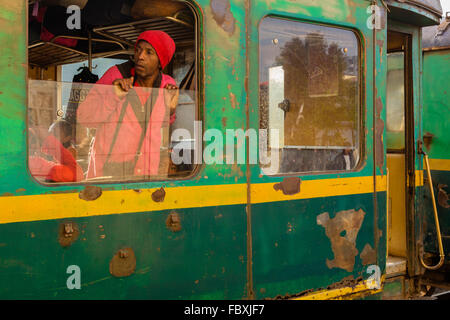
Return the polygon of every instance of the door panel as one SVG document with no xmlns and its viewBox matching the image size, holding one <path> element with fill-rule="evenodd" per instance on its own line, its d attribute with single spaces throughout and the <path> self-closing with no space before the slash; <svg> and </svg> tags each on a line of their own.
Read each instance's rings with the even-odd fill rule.
<svg viewBox="0 0 450 320">
<path fill-rule="evenodd" d="M 400 72 L 403 68 L 403 88 L 401 88 L 401 82 L 397 82 L 398 89 L 402 90 L 404 97 L 403 119 L 404 123 L 402 130 L 393 130 L 395 126 L 387 127 L 387 135 L 389 139 L 388 150 L 388 158 L 393 167 L 388 170 L 392 180 L 397 177 L 396 181 L 392 182 L 400 188 L 399 181 L 402 181 L 403 187 L 399 190 L 390 185 L 389 189 L 392 200 L 392 230 L 391 239 L 398 239 L 390 244 L 389 253 L 407 258 L 407 269 L 410 276 L 416 275 L 420 272 L 417 243 L 422 228 L 419 216 L 419 208 L 418 204 L 421 200 L 422 194 L 423 176 L 421 170 L 423 166 L 420 162 L 421 156 L 417 154 L 417 142 L 422 132 L 421 115 L 420 77 L 422 65 L 420 51 L 419 28 L 394 21 L 388 21 L 388 56 L 389 70 L 393 72 Z M 404 160 L 404 167 L 399 164 L 395 165 L 393 158 L 401 155 Z M 393 113 L 387 110 L 387 122 L 395 123 Z M 396 107 L 393 103 L 386 106 L 392 109 L 400 109 L 399 100 Z M 387 90 L 388 97 L 395 97 L 394 90 Z M 404 203 L 405 211 L 404 218 L 401 206 L 400 202 Z M 394 206 L 396 202 L 400 211 L 394 212 Z M 396 100 L 391 98 L 391 102 Z"/>
<path fill-rule="evenodd" d="M 387 154 L 387 167 L 389 170 L 389 187 L 391 191 L 389 195 L 389 209 L 388 214 L 389 228 L 389 238 L 388 249 L 389 255 L 407 258 L 406 241 L 406 198 L 405 187 L 406 183 L 405 176 L 405 158 L 404 154 Z"/>
<path fill-rule="evenodd" d="M 264 150 L 260 150 L 260 159 L 271 158 L 270 165 L 251 166 L 251 212 L 253 275 L 254 294 L 256 298 L 294 295 L 306 290 L 324 288 L 345 279 L 355 280 L 360 276 L 367 277 L 366 269 L 370 265 L 379 263 L 382 258 L 384 233 L 379 230 L 387 222 L 377 214 L 385 211 L 386 183 L 384 174 L 374 179 L 373 95 L 371 91 L 374 61 L 382 59 L 383 32 L 369 30 L 365 20 L 367 4 L 362 1 L 351 1 L 352 9 L 337 1 L 309 6 L 310 2 L 282 3 L 278 6 L 270 6 L 265 2 L 251 1 L 251 19 L 250 38 L 255 41 L 250 44 L 250 82 L 259 92 L 250 92 L 250 128 L 267 129 L 268 141 L 265 145 L 271 153 L 263 154 Z M 376 50 L 372 47 L 374 34 L 379 39 Z M 377 77 L 383 75 L 384 69 L 378 66 Z M 378 170 L 385 173 L 385 164 L 381 162 Z M 331 6 L 340 7 L 332 13 L 326 9 Z M 384 87 L 379 85 L 377 96 L 382 95 Z M 374 185 L 381 194 L 374 198 Z M 348 16 L 359 17 L 351 23 Z M 269 129 L 278 129 L 278 136 Z M 383 160 L 383 148 L 379 148 Z"/>
</svg>

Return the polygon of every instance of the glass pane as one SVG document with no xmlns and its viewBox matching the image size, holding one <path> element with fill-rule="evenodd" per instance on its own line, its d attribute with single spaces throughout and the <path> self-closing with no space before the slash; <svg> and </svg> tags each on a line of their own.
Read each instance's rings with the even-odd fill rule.
<svg viewBox="0 0 450 320">
<path fill-rule="evenodd" d="M 404 65 L 404 52 L 388 53 L 387 94 L 387 118 L 386 122 L 387 126 L 387 149 L 403 149 L 405 145 L 405 116 L 404 109 L 405 111 L 404 72 L 405 74 Z"/>
<path fill-rule="evenodd" d="M 359 161 L 359 121 L 360 107 L 359 84 L 359 45 L 357 37 L 352 31 L 274 18 L 267 18 L 262 21 L 260 28 L 260 128 L 268 130 L 268 150 L 272 157 L 280 160 L 277 168 L 272 168 L 268 174 L 346 170 L 354 169 Z"/>
<path fill-rule="evenodd" d="M 148 88 L 136 87 L 127 93 L 119 91 L 115 86 L 95 84 L 58 82 L 53 81 L 29 80 L 29 165 L 31 173 L 39 182 L 117 181 L 163 180 L 168 178 L 189 175 L 193 169 L 191 160 L 174 164 L 172 153 L 194 152 L 190 144 L 179 146 L 185 140 L 191 142 L 194 135 L 192 123 L 185 123 L 186 119 L 171 116 L 169 100 L 175 93 L 162 88 Z M 189 90 L 179 90 L 178 104 L 184 113 L 189 112 L 195 115 L 194 91 Z M 178 135 L 172 141 L 170 127 L 176 123 L 177 127 L 185 127 L 185 135 Z"/>
<path fill-rule="evenodd" d="M 196 14 L 187 3 L 180 2 L 161 11 L 156 3 L 149 3 L 129 1 L 124 5 L 84 7 L 82 17 L 75 13 L 67 20 L 66 7 L 49 4 L 56 1 L 40 1 L 38 5 L 30 6 L 28 13 L 28 113 L 29 171 L 38 181 L 46 183 L 71 183 L 87 181 L 113 182 L 120 181 L 141 181 L 174 179 L 191 175 L 201 152 L 202 141 L 196 141 L 197 132 L 201 125 L 195 121 L 199 115 L 196 95 L 197 85 L 197 58 L 198 28 Z M 161 4 L 174 2 L 162 0 Z"/>
</svg>

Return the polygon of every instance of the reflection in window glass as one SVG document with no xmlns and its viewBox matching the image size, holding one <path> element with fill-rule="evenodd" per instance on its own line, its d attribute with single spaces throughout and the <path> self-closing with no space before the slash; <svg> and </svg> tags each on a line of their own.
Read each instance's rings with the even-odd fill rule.
<svg viewBox="0 0 450 320">
<path fill-rule="evenodd" d="M 359 142 L 360 127 L 359 123 L 360 111 L 359 80 L 359 45 L 357 37 L 352 31 L 274 18 L 267 18 L 262 21 L 260 28 L 260 128 L 269 130 L 268 150 L 279 154 L 279 167 L 268 174 L 279 174 L 301 172 L 312 172 L 344 170 L 352 170 L 357 166 L 360 157 Z M 271 129 L 278 129 L 278 139 L 270 134 Z"/>
<path fill-rule="evenodd" d="M 405 105 L 404 82 L 404 52 L 388 53 L 388 63 L 387 86 L 387 130 L 394 132 L 404 132 L 404 111 Z"/>
<path fill-rule="evenodd" d="M 170 126 L 178 120 L 170 111 L 169 100 L 171 96 L 163 86 L 155 88 L 136 87 L 125 94 L 118 94 L 116 86 L 84 83 L 78 84 L 63 82 L 36 80 L 29 80 L 29 109 L 39 112 L 51 106 L 56 112 L 48 112 L 48 117 L 29 118 L 29 164 L 32 175 L 39 180 L 44 182 L 75 182 L 87 180 L 154 180 L 189 174 L 191 168 L 186 168 L 187 164 L 182 164 L 184 170 L 176 175 L 177 168 L 171 165 L 170 153 L 174 146 L 170 140 Z M 57 97 L 67 93 L 70 102 L 77 102 L 76 116 L 69 117 L 57 104 Z M 189 98 L 195 95 L 191 90 L 178 90 L 179 94 L 186 105 L 194 111 L 194 102 Z M 74 135 L 75 127 L 78 134 Z"/>
</svg>

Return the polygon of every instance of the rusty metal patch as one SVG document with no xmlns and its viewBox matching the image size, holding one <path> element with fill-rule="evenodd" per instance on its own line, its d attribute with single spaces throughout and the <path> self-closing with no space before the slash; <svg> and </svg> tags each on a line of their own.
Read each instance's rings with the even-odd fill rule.
<svg viewBox="0 0 450 320">
<path fill-rule="evenodd" d="M 135 272 L 136 266 L 136 257 L 134 252 L 132 248 L 123 248 L 118 251 L 113 257 L 110 262 L 110 273 L 115 277 L 125 277 L 129 276 Z"/>
<path fill-rule="evenodd" d="M 179 232 L 181 229 L 181 220 L 179 214 L 175 212 L 173 212 L 169 214 L 166 220 L 166 225 L 169 230 L 173 232 Z"/>
<path fill-rule="evenodd" d="M 432 133 L 426 132 L 423 137 L 423 142 L 425 146 L 428 149 L 426 150 L 430 150 L 430 148 L 432 141 L 434 137 L 434 135 Z"/>
<path fill-rule="evenodd" d="M 282 182 L 274 185 L 274 189 L 277 191 L 281 190 L 282 191 L 284 195 L 294 195 L 301 192 L 300 191 L 301 179 L 297 177 L 286 177 L 288 178 L 284 178 Z"/>
<path fill-rule="evenodd" d="M 360 256 L 363 265 L 371 265 L 376 263 L 376 251 L 368 244 L 366 244 L 361 253 Z"/>
<path fill-rule="evenodd" d="M 221 28 L 231 36 L 235 30 L 235 25 L 236 21 L 231 11 L 231 6 L 229 0 L 211 0 L 211 7 L 214 19 Z"/>
<path fill-rule="evenodd" d="M 353 275 L 351 275 L 344 278 L 340 281 L 327 286 L 327 290 L 331 290 L 336 289 L 351 287 L 351 288 L 355 288 L 363 279 L 361 276 L 356 279 L 355 280 Z"/>
<path fill-rule="evenodd" d="M 166 193 L 163 187 L 161 187 L 161 188 L 152 193 L 152 200 L 156 202 L 163 202 L 165 198 Z"/>
<path fill-rule="evenodd" d="M 383 104 L 381 98 L 377 98 L 376 103 L 376 112 L 375 135 L 375 159 L 376 165 L 380 170 L 383 174 L 384 158 L 384 147 L 383 138 L 384 126 L 384 122 L 381 118 L 381 113 L 383 109 Z"/>
<path fill-rule="evenodd" d="M 83 200 L 89 201 L 93 201 L 99 198 L 102 194 L 102 189 L 101 187 L 93 186 L 86 186 L 79 194 L 79 198 Z"/>
<path fill-rule="evenodd" d="M 327 268 L 340 268 L 352 273 L 355 262 L 355 257 L 359 254 L 355 244 L 357 235 L 361 227 L 365 214 L 365 212 L 361 209 L 357 210 L 351 209 L 353 210 L 342 211 L 338 212 L 334 218 L 330 219 L 328 211 L 317 216 L 317 224 L 324 227 L 327 236 L 330 240 L 334 256 L 333 260 L 326 259 Z"/>
<path fill-rule="evenodd" d="M 442 207 L 447 209 L 450 208 L 450 204 L 448 202 L 449 200 L 448 193 L 443 189 L 449 186 L 442 184 L 438 184 L 438 204 Z"/>
<path fill-rule="evenodd" d="M 79 233 L 79 229 L 77 224 L 73 222 L 69 221 L 67 221 L 60 224 L 58 230 L 58 240 L 61 246 L 64 247 L 68 247 L 74 242 L 78 239 Z"/>
</svg>

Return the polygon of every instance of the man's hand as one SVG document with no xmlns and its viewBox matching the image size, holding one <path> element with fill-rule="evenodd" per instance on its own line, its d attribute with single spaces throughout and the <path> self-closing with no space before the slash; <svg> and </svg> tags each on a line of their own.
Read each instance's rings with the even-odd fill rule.
<svg viewBox="0 0 450 320">
<path fill-rule="evenodd" d="M 179 94 L 179 90 L 177 86 L 171 84 L 167 84 L 164 88 L 164 99 L 166 107 L 169 107 L 170 111 L 170 115 L 172 115 L 175 113 L 178 103 Z"/>
<path fill-rule="evenodd" d="M 133 88 L 134 78 L 135 77 L 130 77 L 132 78 L 122 79 L 115 79 L 117 80 L 113 81 L 114 91 L 116 95 L 120 98 L 123 98 L 127 94 L 129 90 Z"/>
</svg>

